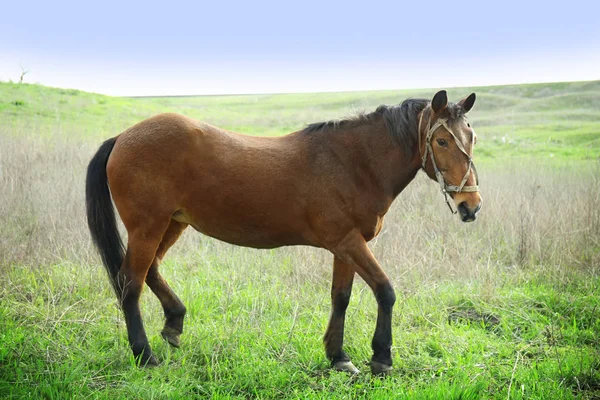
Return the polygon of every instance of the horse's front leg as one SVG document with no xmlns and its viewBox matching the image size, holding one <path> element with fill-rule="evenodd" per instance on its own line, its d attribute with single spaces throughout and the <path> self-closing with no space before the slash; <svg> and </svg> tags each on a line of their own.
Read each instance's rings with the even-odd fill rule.
<svg viewBox="0 0 600 400">
<path fill-rule="evenodd" d="M 326 354 L 331 363 L 332 367 L 337 370 L 353 373 L 359 373 L 359 371 L 352 363 L 347 355 L 343 350 L 343 342 L 345 318 L 346 311 L 350 299 L 355 272 L 352 265 L 336 257 L 334 258 L 332 288 L 331 290 L 332 306 L 331 315 L 326 333 L 324 339 Z"/>
<path fill-rule="evenodd" d="M 362 235 L 357 232 L 348 235 L 333 251 L 337 258 L 351 265 L 372 289 L 376 298 L 378 306 L 378 313 L 376 327 L 372 342 L 373 355 L 371 361 L 371 371 L 375 374 L 384 374 L 392 370 L 391 346 L 392 342 L 392 311 L 396 298 L 394 290 L 389 279 L 375 258 Z"/>
</svg>

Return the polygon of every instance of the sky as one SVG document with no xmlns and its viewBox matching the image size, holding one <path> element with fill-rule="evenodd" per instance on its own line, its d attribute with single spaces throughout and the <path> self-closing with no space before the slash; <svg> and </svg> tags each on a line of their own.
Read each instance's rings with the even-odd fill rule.
<svg viewBox="0 0 600 400">
<path fill-rule="evenodd" d="M 0 81 L 18 81 L 22 68 L 28 71 L 23 80 L 27 82 L 121 96 L 308 92 L 450 87 L 600 79 L 600 1 L 501 1 L 471 0 L 349 1 L 232 1 L 222 0 L 187 2 L 173 0 L 134 2 L 107 0 L 90 3 L 83 1 L 33 1 L 27 2 L 2 2 L 0 28 Z"/>
</svg>

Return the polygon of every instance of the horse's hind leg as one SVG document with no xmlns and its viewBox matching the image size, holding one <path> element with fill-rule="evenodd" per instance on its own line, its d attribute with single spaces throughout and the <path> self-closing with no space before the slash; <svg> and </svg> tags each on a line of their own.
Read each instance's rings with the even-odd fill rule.
<svg viewBox="0 0 600 400">
<path fill-rule="evenodd" d="M 165 317 L 165 325 L 161 333 L 164 339 L 168 341 L 173 347 L 179 347 L 180 342 L 179 337 L 183 330 L 183 323 L 186 312 L 185 306 L 163 278 L 159 272 L 159 265 L 168 249 L 175 243 L 187 226 L 187 224 L 172 220 L 156 252 L 156 255 L 146 277 L 146 282 L 151 289 L 158 298 L 163 308 Z"/>
<path fill-rule="evenodd" d="M 335 256 L 334 261 L 332 287 L 331 291 L 332 307 L 330 319 L 324 339 L 327 357 L 331 362 L 333 368 L 339 370 L 357 374 L 359 371 L 352 363 L 346 354 L 343 349 L 343 345 L 345 318 L 346 311 L 350 299 L 355 272 L 351 265 L 336 257 Z"/>
<path fill-rule="evenodd" d="M 127 326 L 129 343 L 134 355 L 139 361 L 141 365 L 156 365 L 157 362 L 152 353 L 144 328 L 139 305 L 139 300 L 146 276 L 155 256 L 163 230 L 158 229 L 144 230 L 138 229 L 130 233 L 126 254 L 121 268 L 117 276 L 117 288 L 125 318 Z"/>
<path fill-rule="evenodd" d="M 347 236 L 336 248 L 334 254 L 341 259 L 350 264 L 353 268 L 373 290 L 378 306 L 378 313 L 375 332 L 372 342 L 373 355 L 371 361 L 371 373 L 376 374 L 388 374 L 392 369 L 391 347 L 392 343 L 392 311 L 396 300 L 396 296 L 390 280 L 381 267 L 361 234 L 355 233 Z"/>
</svg>

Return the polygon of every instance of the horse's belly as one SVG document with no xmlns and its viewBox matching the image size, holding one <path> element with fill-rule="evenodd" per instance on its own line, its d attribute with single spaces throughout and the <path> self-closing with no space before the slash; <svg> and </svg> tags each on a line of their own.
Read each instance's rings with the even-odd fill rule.
<svg viewBox="0 0 600 400">
<path fill-rule="evenodd" d="M 311 241 L 304 237 L 303 229 L 290 222 L 267 218 L 254 218 L 246 216 L 237 216 L 233 213 L 221 213 L 216 214 L 207 212 L 200 216 L 188 210 L 179 210 L 173 215 L 173 219 L 190 225 L 199 232 L 231 244 L 256 248 L 274 248 L 289 245 L 312 245 Z"/>
</svg>

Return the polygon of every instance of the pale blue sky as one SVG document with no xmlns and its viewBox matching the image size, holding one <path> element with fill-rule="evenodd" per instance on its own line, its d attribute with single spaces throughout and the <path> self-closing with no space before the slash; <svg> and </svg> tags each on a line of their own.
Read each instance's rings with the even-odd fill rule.
<svg viewBox="0 0 600 400">
<path fill-rule="evenodd" d="M 296 1 L 236 1 L 188 2 L 172 1 L 135 3 L 123 1 L 106 0 L 89 4 L 83 1 L 9 2 L 2 4 L 0 30 L 0 80 L 18 80 L 21 64 L 30 71 L 24 81 L 118 95 L 158 95 L 363 90 L 462 86 L 551 81 L 600 79 L 600 3 L 596 1 L 461 1 L 368 1 L 358 2 Z"/>
</svg>

